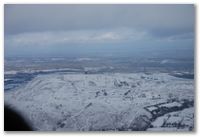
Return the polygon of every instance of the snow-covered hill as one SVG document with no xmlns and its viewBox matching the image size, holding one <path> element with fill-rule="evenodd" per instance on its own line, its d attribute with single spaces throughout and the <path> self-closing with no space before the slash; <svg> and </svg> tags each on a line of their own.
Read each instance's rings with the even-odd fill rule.
<svg viewBox="0 0 200 137">
<path fill-rule="evenodd" d="M 138 73 L 114 74 L 108 73 L 110 74 L 53 74 L 38 76 L 21 88 L 11 92 L 5 92 L 5 104 L 6 104 L 22 113 L 30 122 L 35 130 L 49 131 L 50 130 L 65 131 L 112 130 L 140 130 L 163 131 L 185 131 L 192 130 L 194 126 L 194 79 L 184 79 L 171 76 L 165 73 L 150 74 Z"/>
</svg>

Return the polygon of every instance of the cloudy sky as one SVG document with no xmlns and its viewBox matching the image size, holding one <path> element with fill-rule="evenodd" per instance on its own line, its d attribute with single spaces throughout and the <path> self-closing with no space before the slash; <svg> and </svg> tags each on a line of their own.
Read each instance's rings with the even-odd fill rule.
<svg viewBox="0 0 200 137">
<path fill-rule="evenodd" d="M 194 46 L 195 16 L 195 9 L 194 5 L 5 5 L 5 56 L 39 56 L 43 55 L 47 56 L 72 55 L 84 55 L 92 53 L 111 54 L 117 53 L 132 54 L 139 49 L 151 49 L 170 50 L 174 49 L 173 53 L 180 49 L 193 50 Z"/>
</svg>

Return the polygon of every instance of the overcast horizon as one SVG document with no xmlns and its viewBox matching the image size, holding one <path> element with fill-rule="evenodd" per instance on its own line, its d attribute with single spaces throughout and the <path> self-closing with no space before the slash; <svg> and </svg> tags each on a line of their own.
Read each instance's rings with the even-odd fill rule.
<svg viewBox="0 0 200 137">
<path fill-rule="evenodd" d="M 26 57 L 33 56 L 43 57 L 48 56 L 69 56 L 104 55 L 109 55 L 122 56 L 129 55 L 144 56 L 141 54 L 151 54 L 148 56 L 159 56 L 164 54 L 160 52 L 167 52 L 167 56 L 179 56 L 194 57 L 195 31 L 195 9 L 194 5 L 143 5 L 72 5 L 21 5 L 5 4 L 5 57 L 26 56 Z"/>
</svg>

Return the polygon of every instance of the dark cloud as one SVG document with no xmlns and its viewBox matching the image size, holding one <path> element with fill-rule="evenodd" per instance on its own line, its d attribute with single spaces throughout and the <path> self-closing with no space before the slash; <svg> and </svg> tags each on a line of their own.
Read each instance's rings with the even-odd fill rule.
<svg viewBox="0 0 200 137">
<path fill-rule="evenodd" d="M 194 13 L 194 5 L 5 5 L 5 34 L 14 34 L 27 32 L 56 31 L 62 31 L 86 29 L 102 29 L 122 27 L 132 28 L 137 29 L 141 29 L 146 31 L 150 31 L 157 35 L 172 35 L 178 33 L 176 32 L 184 33 L 193 31 L 195 14 Z"/>
<path fill-rule="evenodd" d="M 132 54 L 133 52 L 139 54 L 136 49 L 150 50 L 147 52 L 151 52 L 151 49 L 161 50 L 165 50 L 164 48 L 170 49 L 172 52 L 175 49 L 183 49 L 183 47 L 187 47 L 191 51 L 193 51 L 194 44 L 195 10 L 194 5 L 129 5 L 51 5 L 9 5 L 5 5 L 5 56 L 19 56 L 23 55 L 28 56 L 54 56 L 78 54 L 84 53 L 90 55 L 92 50 L 94 55 L 100 51 L 111 54 L 114 52 L 118 53 L 122 52 Z"/>
</svg>

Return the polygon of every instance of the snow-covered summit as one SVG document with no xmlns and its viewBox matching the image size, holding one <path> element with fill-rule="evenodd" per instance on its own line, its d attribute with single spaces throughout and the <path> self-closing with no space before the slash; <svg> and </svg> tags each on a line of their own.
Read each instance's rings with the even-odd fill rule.
<svg viewBox="0 0 200 137">
<path fill-rule="evenodd" d="M 109 73 L 107 74 L 53 74 L 38 76 L 23 87 L 14 91 L 5 93 L 5 103 L 11 107 L 21 112 L 28 119 L 35 130 L 41 130 L 45 131 L 54 130 L 74 131 L 103 130 L 158 130 L 160 131 L 165 130 L 183 130 L 187 131 L 193 129 L 194 111 L 193 107 L 194 95 L 194 81 L 191 79 L 176 78 L 165 73 L 154 74 L 134 73 L 128 73 L 124 74 L 120 73 L 115 74 Z M 170 113 L 179 113 L 175 115 L 178 117 L 180 112 L 181 123 L 179 120 L 179 126 L 171 124 L 165 125 L 161 122 L 167 123 L 167 119 L 171 119 L 167 115 L 174 116 Z M 182 113 L 182 111 L 186 109 L 191 109 L 191 111 L 184 111 L 188 113 Z M 162 120 L 157 119 L 162 117 Z M 176 123 L 176 118 L 174 118 Z"/>
</svg>

